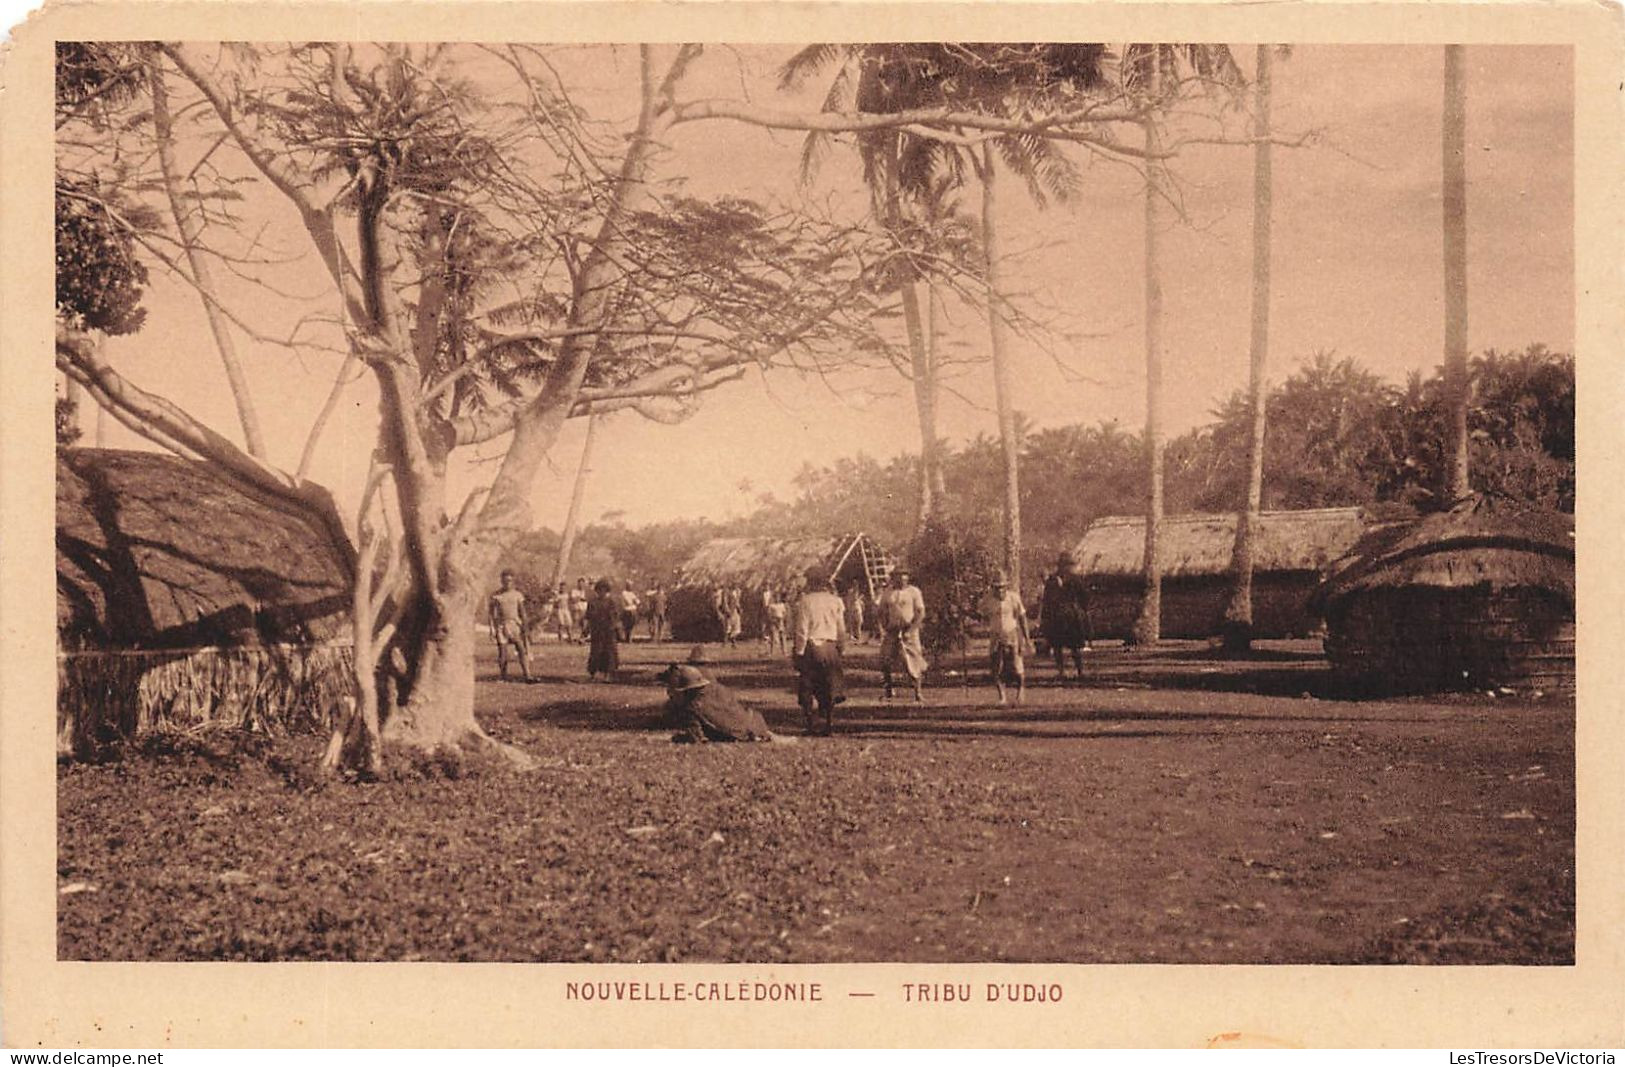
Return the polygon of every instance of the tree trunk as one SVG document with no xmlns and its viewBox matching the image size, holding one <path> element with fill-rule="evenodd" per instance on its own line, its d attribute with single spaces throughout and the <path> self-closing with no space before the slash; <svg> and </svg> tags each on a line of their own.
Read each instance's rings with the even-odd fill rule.
<svg viewBox="0 0 1625 1067">
<path fill-rule="evenodd" d="M 555 588 L 566 581 L 579 523 L 580 511 L 586 485 L 590 477 L 592 455 L 597 429 L 603 415 L 593 414 L 588 417 L 584 441 L 560 542 L 557 559 L 550 588 Z"/>
<path fill-rule="evenodd" d="M 997 229 L 995 160 L 992 145 L 988 143 L 983 145 L 978 173 L 982 184 L 982 221 L 991 352 L 998 425 L 1004 464 L 1003 562 L 1012 589 L 1021 589 L 1021 534 L 1019 480 L 1019 442 L 1013 405 L 1007 331 L 1003 308 L 1004 302 L 1000 280 L 1000 248 Z"/>
<path fill-rule="evenodd" d="M 920 306 L 918 281 L 905 281 L 901 288 L 902 302 L 911 359 L 911 377 L 918 418 L 921 448 L 920 455 L 919 494 L 915 532 L 920 535 L 935 516 L 940 505 L 938 487 L 941 477 L 936 424 L 937 389 L 931 344 L 935 337 L 928 338 Z"/>
<path fill-rule="evenodd" d="M 1470 493 L 1467 422 L 1468 394 L 1467 338 L 1468 322 L 1465 130 L 1465 76 L 1462 45 L 1445 46 L 1442 137 L 1443 159 L 1442 189 L 1445 326 L 1444 380 L 1449 412 L 1444 464 L 1443 502 L 1446 507 Z"/>
<path fill-rule="evenodd" d="M 1157 117 L 1153 107 L 1144 122 L 1144 143 L 1148 157 L 1145 168 L 1144 243 L 1145 299 L 1145 334 L 1147 385 L 1144 443 L 1148 480 L 1145 522 L 1142 607 L 1134 628 L 1134 641 L 1144 647 L 1160 641 L 1161 587 L 1160 523 L 1163 511 L 1163 447 L 1161 421 L 1162 379 L 1162 296 L 1158 242 L 1162 211 L 1161 165 L 1154 156 L 1161 148 Z M 1149 90 L 1153 101 L 1160 90 L 1160 58 L 1154 58 Z"/>
<path fill-rule="evenodd" d="M 1262 502 L 1263 456 L 1267 406 L 1266 379 L 1271 287 L 1272 163 L 1270 99 L 1271 87 L 1271 45 L 1257 46 L 1255 145 L 1252 314 L 1249 359 L 1249 395 L 1251 417 L 1245 502 L 1238 516 L 1233 555 L 1234 583 L 1225 619 L 1224 642 L 1226 649 L 1237 653 L 1250 648 L 1254 625 L 1252 595 L 1255 533 Z"/>
<path fill-rule="evenodd" d="M 931 403 L 932 420 L 929 429 L 932 462 L 929 473 L 934 501 L 939 512 L 947 503 L 944 455 L 936 424 L 937 403 L 940 396 L 940 341 L 942 337 L 942 298 L 938 286 L 927 284 L 927 316 L 926 349 L 929 372 L 929 395 Z"/>
<path fill-rule="evenodd" d="M 228 323 L 218 303 L 217 292 L 207 258 L 201 247 L 201 203 L 196 205 L 196 213 L 191 212 L 183 199 L 173 148 L 172 130 L 163 75 L 158 59 L 154 58 L 149 67 L 149 80 L 157 155 L 165 189 L 180 239 L 208 320 L 238 413 L 246 449 L 255 458 L 266 460 L 267 452 L 249 387 L 238 357 Z"/>
</svg>

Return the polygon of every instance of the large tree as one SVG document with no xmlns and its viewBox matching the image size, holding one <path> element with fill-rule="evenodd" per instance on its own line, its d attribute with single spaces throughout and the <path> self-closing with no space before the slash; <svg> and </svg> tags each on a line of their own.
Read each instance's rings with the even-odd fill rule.
<svg viewBox="0 0 1625 1067">
<path fill-rule="evenodd" d="M 379 439 L 357 522 L 356 646 L 358 703 L 329 748 L 328 760 L 377 765 L 381 744 L 496 746 L 473 719 L 474 618 L 498 558 L 531 523 L 535 478 L 567 418 L 630 406 L 660 419 L 681 417 L 703 394 L 756 363 L 816 366 L 871 352 L 868 297 L 885 255 L 866 234 L 800 213 L 768 210 L 740 200 L 702 201 L 663 191 L 655 165 L 674 123 L 677 87 L 702 50 L 697 46 L 638 49 L 637 115 L 616 152 L 552 81 L 547 58 L 537 49 L 318 45 L 275 49 L 166 43 L 156 48 L 218 132 L 285 204 L 339 302 L 347 361 L 366 370 L 379 390 Z M 98 401 L 152 440 L 285 498 L 318 507 L 324 493 L 250 453 L 113 367 L 86 332 L 65 321 L 58 331 L 58 366 Z M 491 483 L 459 502 L 449 497 L 448 467 L 456 450 L 491 442 L 502 448 Z M 461 66 L 473 55 L 501 62 L 518 92 L 498 106 Z M 505 279 L 496 298 L 472 282 Z"/>
<path fill-rule="evenodd" d="M 1469 472 L 1468 408 L 1469 404 L 1467 242 L 1467 192 L 1465 138 L 1466 116 L 1463 45 L 1447 45 L 1444 51 L 1442 145 L 1443 268 L 1444 274 L 1444 375 L 1449 411 L 1443 497 L 1447 505 L 1466 496 L 1471 491 Z"/>
</svg>

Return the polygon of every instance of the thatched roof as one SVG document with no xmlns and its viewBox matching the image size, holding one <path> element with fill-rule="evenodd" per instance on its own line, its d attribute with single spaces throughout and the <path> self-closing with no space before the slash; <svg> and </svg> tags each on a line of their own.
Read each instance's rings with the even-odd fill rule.
<svg viewBox="0 0 1625 1067">
<path fill-rule="evenodd" d="M 1350 549 L 1368 527 L 1358 508 L 1328 508 L 1310 510 L 1261 512 L 1254 542 L 1254 572 L 1319 572 Z M 1218 576 L 1231 570 L 1237 517 L 1233 513 L 1219 515 L 1206 514 L 1165 517 L 1160 526 L 1163 577 Z M 1144 516 L 1110 516 L 1092 522 L 1072 552 L 1082 574 L 1098 577 L 1132 577 L 1143 573 L 1145 525 Z"/>
<path fill-rule="evenodd" d="M 819 564 L 834 568 L 849 560 L 856 560 L 859 550 L 855 547 L 848 553 L 853 536 L 813 537 L 789 538 L 751 537 L 716 538 L 703 544 L 679 570 L 677 584 L 681 587 L 701 587 L 734 584 L 746 589 L 787 584 L 802 576 L 808 567 Z M 880 551 L 869 541 L 871 551 Z"/>
<path fill-rule="evenodd" d="M 336 544 L 321 520 L 268 495 L 253 492 L 202 463 L 163 454 L 97 449 L 69 449 L 60 453 L 57 465 L 56 524 L 59 637 L 69 646 L 169 648 L 324 640 L 341 634 L 352 586 L 348 546 Z"/>
<path fill-rule="evenodd" d="M 1558 594 L 1573 604 L 1575 579 L 1574 516 L 1482 496 L 1473 496 L 1448 511 L 1431 514 L 1411 522 L 1374 529 L 1334 565 L 1320 597 L 1327 605 L 1358 591 L 1380 588 L 1425 587 L 1459 589 L 1485 587 L 1493 591 L 1531 587 Z"/>
</svg>

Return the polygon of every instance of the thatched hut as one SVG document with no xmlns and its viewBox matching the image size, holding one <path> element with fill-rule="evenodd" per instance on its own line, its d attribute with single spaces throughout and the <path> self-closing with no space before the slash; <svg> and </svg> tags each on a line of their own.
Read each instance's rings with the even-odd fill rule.
<svg viewBox="0 0 1625 1067">
<path fill-rule="evenodd" d="M 745 634 L 760 634 L 763 624 L 762 591 L 767 588 L 794 588 L 811 565 L 824 565 L 842 590 L 854 584 L 872 599 L 877 596 L 895 561 L 865 533 L 834 537 L 807 537 L 793 538 L 741 537 L 713 539 L 701 546 L 679 570 L 668 613 L 673 637 L 680 641 L 718 641 L 722 634 L 711 604 L 712 591 L 733 585 L 741 590 Z"/>
<path fill-rule="evenodd" d="M 1314 634 L 1320 625 L 1310 603 L 1327 567 L 1351 548 L 1369 526 L 1358 508 L 1328 508 L 1310 510 L 1261 512 L 1255 529 L 1253 594 L 1254 636 L 1271 638 Z M 1231 584 L 1236 517 L 1234 513 L 1165 517 L 1160 527 L 1162 561 L 1162 634 L 1168 637 L 1199 638 L 1221 635 Z M 1139 613 L 1143 589 L 1145 519 L 1137 516 L 1111 516 L 1092 522 L 1072 552 L 1091 590 L 1090 619 L 1093 636 L 1129 638 Z"/>
<path fill-rule="evenodd" d="M 1333 570 L 1319 596 L 1327 624 L 1326 650 L 1335 672 L 1360 688 L 1412 692 L 1507 686 L 1565 692 L 1574 686 L 1575 565 L 1573 516 L 1474 496 L 1448 511 L 1369 533 Z"/>
<path fill-rule="evenodd" d="M 160 727 L 184 729 L 212 722 L 252 729 L 320 728 L 349 690 L 348 612 L 353 564 L 348 546 L 327 520 L 227 479 L 209 465 L 159 453 L 72 448 L 58 454 L 56 504 L 59 750 L 72 751 L 115 737 L 130 737 Z"/>
</svg>

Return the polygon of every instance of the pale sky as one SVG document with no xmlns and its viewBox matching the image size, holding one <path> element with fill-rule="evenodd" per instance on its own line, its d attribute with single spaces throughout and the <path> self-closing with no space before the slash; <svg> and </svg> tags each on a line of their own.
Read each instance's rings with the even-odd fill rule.
<svg viewBox="0 0 1625 1067">
<path fill-rule="evenodd" d="M 1323 145 L 1276 150 L 1272 379 L 1279 380 L 1320 348 L 1354 358 L 1390 379 L 1439 363 L 1443 340 L 1439 180 L 1442 49 L 1436 46 L 1298 46 L 1275 66 L 1276 127 L 1284 135 L 1318 128 Z M 1573 68 L 1568 47 L 1472 46 L 1466 50 L 1468 73 L 1470 347 L 1520 348 L 1534 341 L 1571 351 L 1574 341 Z M 762 491 L 788 498 L 797 469 L 861 451 L 883 459 L 918 448 L 909 384 L 894 375 L 856 377 L 837 394 L 821 381 L 754 373 L 710 396 L 698 416 L 678 426 L 649 423 L 629 411 L 607 421 L 600 435 L 583 518 L 621 511 L 627 522 L 742 515 Z M 1016 352 L 1015 406 L 1041 427 L 1116 418 L 1132 428 L 1144 420 L 1142 203 L 1138 176 L 1127 169 L 1096 164 L 1076 202 L 1037 210 L 1014 181 L 1001 184 L 1008 247 L 1026 251 L 1007 268 L 1014 287 L 1073 311 L 1088 336 L 1064 356 L 1073 374 L 1064 374 L 1049 354 L 1025 346 Z M 1168 434 L 1203 423 L 1220 398 L 1245 385 L 1251 284 L 1251 151 L 1235 147 L 1194 147 L 1174 164 L 1190 219 L 1171 222 L 1163 237 Z M 154 274 L 146 329 L 109 343 L 114 364 L 140 384 L 169 397 L 235 439 L 236 421 L 196 296 Z M 680 127 L 661 174 L 686 177 L 690 191 L 782 200 L 796 197 L 800 136 L 718 122 Z M 275 460 L 291 469 L 339 360 L 325 351 L 295 352 L 239 338 Z M 348 503 L 357 496 L 372 441 L 374 393 L 366 377 L 351 386 L 311 472 Z M 750 94 L 780 104 L 770 76 L 789 48 L 709 49 L 683 96 Z M 595 50 L 566 63 L 578 101 L 613 112 L 629 108 L 634 55 Z M 990 370 L 978 363 L 953 383 L 976 404 L 945 396 L 940 430 L 954 443 L 994 431 Z M 538 483 L 536 521 L 557 528 L 563 520 L 585 423 L 572 422 Z M 323 301 L 304 303 L 233 283 L 224 295 L 244 316 L 276 334 Z M 270 197 L 250 197 L 248 212 L 282 248 L 303 254 L 297 223 Z M 839 199 L 859 196 L 855 173 L 839 145 L 810 192 Z M 276 269 L 279 289 L 321 298 L 319 269 L 308 260 Z M 961 315 L 955 325 L 968 352 L 986 352 L 986 322 Z M 108 419 L 110 446 L 145 447 Z M 470 486 L 490 467 L 475 461 L 461 481 Z M 963 197 L 973 213 L 980 194 L 973 186 Z M 1236 50 L 1249 69 L 1252 49 Z"/>
</svg>

